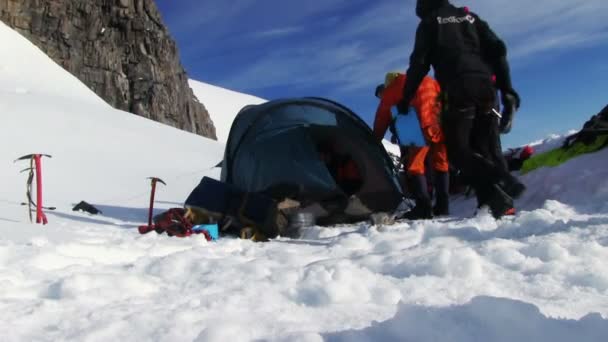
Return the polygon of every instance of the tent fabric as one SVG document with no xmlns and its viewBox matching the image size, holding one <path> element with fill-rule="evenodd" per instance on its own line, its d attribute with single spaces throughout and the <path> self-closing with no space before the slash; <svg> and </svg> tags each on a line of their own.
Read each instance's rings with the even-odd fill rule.
<svg viewBox="0 0 608 342">
<path fill-rule="evenodd" d="M 263 104 L 244 107 L 235 118 L 227 142 L 222 170 L 222 180 L 244 191 L 266 193 L 278 200 L 290 198 L 305 204 L 320 203 L 333 208 L 334 213 L 345 207 L 348 197 L 353 195 L 372 211 L 393 211 L 401 201 L 402 197 L 398 179 L 392 161 L 381 143 L 376 141 L 369 126 L 348 108 L 330 100 L 319 98 L 297 98 L 271 101 Z M 331 146 L 332 153 L 352 159 L 359 171 L 361 183 L 355 193 L 346 193 L 321 157 L 320 151 L 322 146 Z"/>
</svg>

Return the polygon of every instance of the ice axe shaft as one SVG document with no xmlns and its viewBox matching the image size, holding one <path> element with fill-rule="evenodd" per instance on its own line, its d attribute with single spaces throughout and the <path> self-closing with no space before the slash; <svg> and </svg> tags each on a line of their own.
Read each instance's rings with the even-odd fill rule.
<svg viewBox="0 0 608 342">
<path fill-rule="evenodd" d="M 42 176 L 41 159 L 41 155 L 35 155 L 34 157 L 36 172 L 36 182 L 37 192 L 36 199 L 37 197 L 36 208 L 36 223 L 46 225 L 48 221 L 42 209 L 43 206 L 42 201 Z"/>
<path fill-rule="evenodd" d="M 149 177 L 148 179 L 152 180 L 151 181 L 151 192 L 149 209 L 148 222 L 148 226 L 152 228 L 152 223 L 153 213 L 154 203 L 156 188 L 156 184 L 159 182 L 166 186 L 166 184 L 162 179 L 155 177 Z"/>
<path fill-rule="evenodd" d="M 36 223 L 46 225 L 48 221 L 44 212 L 43 211 L 45 208 L 42 203 L 43 194 L 42 181 L 42 171 L 41 158 L 44 157 L 52 158 L 52 156 L 47 154 L 30 154 L 18 158 L 14 162 L 25 160 L 30 160 L 30 168 L 20 171 L 22 172 L 28 170 L 30 171 L 30 175 L 27 182 L 27 194 L 29 206 L 33 203 L 30 194 L 31 184 L 33 173 L 35 170 L 36 182 Z M 31 220 L 31 209 L 29 210 L 30 216 L 30 222 Z"/>
</svg>

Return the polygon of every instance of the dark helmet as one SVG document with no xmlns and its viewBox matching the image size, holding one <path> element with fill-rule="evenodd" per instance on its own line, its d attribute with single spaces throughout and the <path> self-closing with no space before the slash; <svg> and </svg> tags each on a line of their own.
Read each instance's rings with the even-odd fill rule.
<svg viewBox="0 0 608 342">
<path fill-rule="evenodd" d="M 447 0 L 417 0 L 416 7 L 416 15 L 422 19 L 423 18 L 427 16 L 433 11 L 439 8 L 444 5 L 449 3 L 449 1 Z"/>
</svg>

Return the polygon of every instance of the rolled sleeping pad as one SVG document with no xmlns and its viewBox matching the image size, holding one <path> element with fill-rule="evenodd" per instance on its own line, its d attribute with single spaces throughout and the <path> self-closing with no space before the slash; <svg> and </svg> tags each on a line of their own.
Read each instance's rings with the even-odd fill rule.
<svg viewBox="0 0 608 342">
<path fill-rule="evenodd" d="M 418 118 L 413 109 L 411 109 L 408 115 L 402 115 L 398 114 L 395 118 L 394 125 L 399 145 L 402 146 L 408 146 L 412 145 L 419 146 L 425 146 L 426 142 L 421 129 Z"/>
</svg>

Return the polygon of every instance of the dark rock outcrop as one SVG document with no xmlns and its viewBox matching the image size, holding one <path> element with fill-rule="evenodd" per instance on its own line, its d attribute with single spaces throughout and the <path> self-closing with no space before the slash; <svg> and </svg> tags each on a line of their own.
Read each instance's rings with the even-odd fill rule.
<svg viewBox="0 0 608 342">
<path fill-rule="evenodd" d="M 0 0 L 0 19 L 26 37 L 45 52 L 56 62 L 78 78 L 113 107 L 215 139 L 215 128 L 204 106 L 197 100 L 188 84 L 188 77 L 180 62 L 176 45 L 163 23 L 157 8 L 153 0 Z"/>
</svg>

